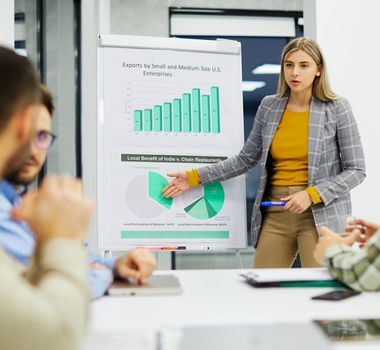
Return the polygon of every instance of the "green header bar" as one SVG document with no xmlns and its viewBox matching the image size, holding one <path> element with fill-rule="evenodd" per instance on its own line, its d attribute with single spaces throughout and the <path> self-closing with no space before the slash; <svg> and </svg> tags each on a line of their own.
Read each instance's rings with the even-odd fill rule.
<svg viewBox="0 0 380 350">
<path fill-rule="evenodd" d="M 229 239 L 229 231 L 121 231 L 121 238 L 124 239 L 207 239 Z"/>
<path fill-rule="evenodd" d="M 121 154 L 121 162 L 143 162 L 166 163 L 198 163 L 202 164 L 203 163 L 207 164 L 214 163 L 227 159 L 227 157 L 221 156 L 204 156 L 182 155 L 164 155 L 142 154 Z"/>
</svg>

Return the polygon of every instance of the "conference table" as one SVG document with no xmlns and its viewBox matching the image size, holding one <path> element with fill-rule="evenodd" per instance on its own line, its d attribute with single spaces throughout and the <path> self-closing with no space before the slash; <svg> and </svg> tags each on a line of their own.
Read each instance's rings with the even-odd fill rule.
<svg viewBox="0 0 380 350">
<path fill-rule="evenodd" d="M 332 290 L 332 288 L 321 287 L 303 288 L 255 288 L 246 283 L 240 274 L 251 270 L 230 269 L 232 270 L 189 270 L 157 271 L 156 274 L 172 274 L 178 277 L 183 289 L 182 294 L 169 296 L 140 296 L 124 297 L 106 296 L 96 301 L 91 304 L 89 328 L 86 342 L 83 348 L 88 349 L 90 343 L 92 350 L 131 349 L 117 345 L 135 341 L 136 334 L 150 336 L 154 331 L 168 325 L 209 324 L 224 322 L 303 323 L 317 319 L 321 320 L 338 319 L 363 319 L 380 318 L 380 293 L 370 292 L 339 301 L 330 301 L 312 300 L 311 297 Z M 332 345 L 332 349 L 380 349 L 380 342 L 375 341 L 359 342 L 350 342 L 341 343 L 337 342 Z M 150 348 L 146 343 L 146 349 Z"/>
</svg>

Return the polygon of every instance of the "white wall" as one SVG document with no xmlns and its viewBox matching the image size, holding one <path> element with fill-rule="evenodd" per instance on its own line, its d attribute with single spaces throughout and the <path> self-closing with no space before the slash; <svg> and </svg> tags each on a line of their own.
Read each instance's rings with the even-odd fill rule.
<svg viewBox="0 0 380 350">
<path fill-rule="evenodd" d="M 7 46 L 13 48 L 14 46 L 14 31 L 15 27 L 14 18 L 14 0 L 0 0 L 0 45 Z"/>
<path fill-rule="evenodd" d="M 46 20 L 46 26 L 45 43 L 46 53 L 44 58 L 45 66 L 45 75 L 46 83 L 50 90 L 53 94 L 55 107 L 55 112 L 52 120 L 53 124 L 53 130 L 58 136 L 56 143 L 49 152 L 47 160 L 47 169 L 48 173 L 65 173 L 76 176 L 75 135 L 75 130 L 76 126 L 75 119 L 75 58 L 74 35 L 74 3 L 70 1 L 45 0 Z M 32 3 L 35 1 L 27 1 Z"/>
<path fill-rule="evenodd" d="M 352 191 L 353 203 L 353 215 L 373 219 L 380 223 L 380 181 L 380 110 L 379 106 L 380 96 L 379 84 L 380 80 L 380 23 L 379 19 L 380 9 L 380 1 L 376 0 L 304 0 L 304 23 L 305 35 L 316 39 L 324 51 L 328 65 L 331 84 L 336 93 L 348 99 L 352 105 L 356 119 L 358 123 L 365 152 L 367 167 L 367 177 L 361 185 Z"/>
<path fill-rule="evenodd" d="M 143 35 L 150 36 L 169 36 L 169 7 L 184 7 L 208 9 L 232 9 L 255 10 L 269 10 L 302 11 L 302 0 L 206 0 L 111 0 L 111 33 L 116 34 Z"/>
<path fill-rule="evenodd" d="M 109 33 L 110 13 L 110 5 L 109 0 L 82 0 L 81 4 L 82 28 L 81 38 L 82 52 L 82 65 L 81 69 L 82 87 L 82 147 L 83 175 L 84 189 L 86 194 L 96 201 L 97 197 L 97 175 L 98 171 L 97 164 L 97 53 L 98 37 L 99 33 Z M 96 251 L 97 247 L 97 218 L 95 213 L 87 241 L 91 251 Z"/>
</svg>

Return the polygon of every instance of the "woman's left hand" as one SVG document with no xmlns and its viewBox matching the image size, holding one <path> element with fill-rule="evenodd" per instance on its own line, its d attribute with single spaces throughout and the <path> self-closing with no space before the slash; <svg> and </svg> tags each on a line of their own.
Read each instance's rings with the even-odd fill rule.
<svg viewBox="0 0 380 350">
<path fill-rule="evenodd" d="M 306 191 L 300 191 L 293 194 L 291 195 L 280 199 L 283 201 L 287 201 L 287 204 L 283 207 L 293 213 L 300 214 L 310 207 L 312 204 L 312 202 L 309 195 Z"/>
</svg>

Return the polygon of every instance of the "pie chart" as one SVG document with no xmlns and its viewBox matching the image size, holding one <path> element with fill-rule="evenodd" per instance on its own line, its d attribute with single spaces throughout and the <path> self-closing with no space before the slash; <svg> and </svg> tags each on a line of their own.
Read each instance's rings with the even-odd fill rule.
<svg viewBox="0 0 380 350">
<path fill-rule="evenodd" d="M 220 182 L 215 182 L 213 183 L 209 183 L 203 186 L 203 195 L 190 203 L 184 209 L 191 217 L 202 220 L 211 218 L 218 214 L 222 208 L 224 203 L 225 196 L 223 187 Z"/>
<path fill-rule="evenodd" d="M 163 197 L 162 193 L 162 189 L 168 184 L 168 182 L 165 177 L 164 177 L 158 173 L 151 171 L 149 171 L 148 176 L 148 194 L 151 199 L 166 208 L 166 209 L 170 209 L 171 206 L 173 201 L 173 198 L 167 198 Z"/>
<path fill-rule="evenodd" d="M 132 180 L 127 186 L 125 194 L 125 198 L 126 204 L 130 211 L 140 218 L 152 218 L 161 214 L 172 207 L 173 198 L 163 198 L 161 191 L 168 183 L 167 179 L 159 173 L 150 170 L 147 174 L 140 175 L 132 179 Z"/>
</svg>

